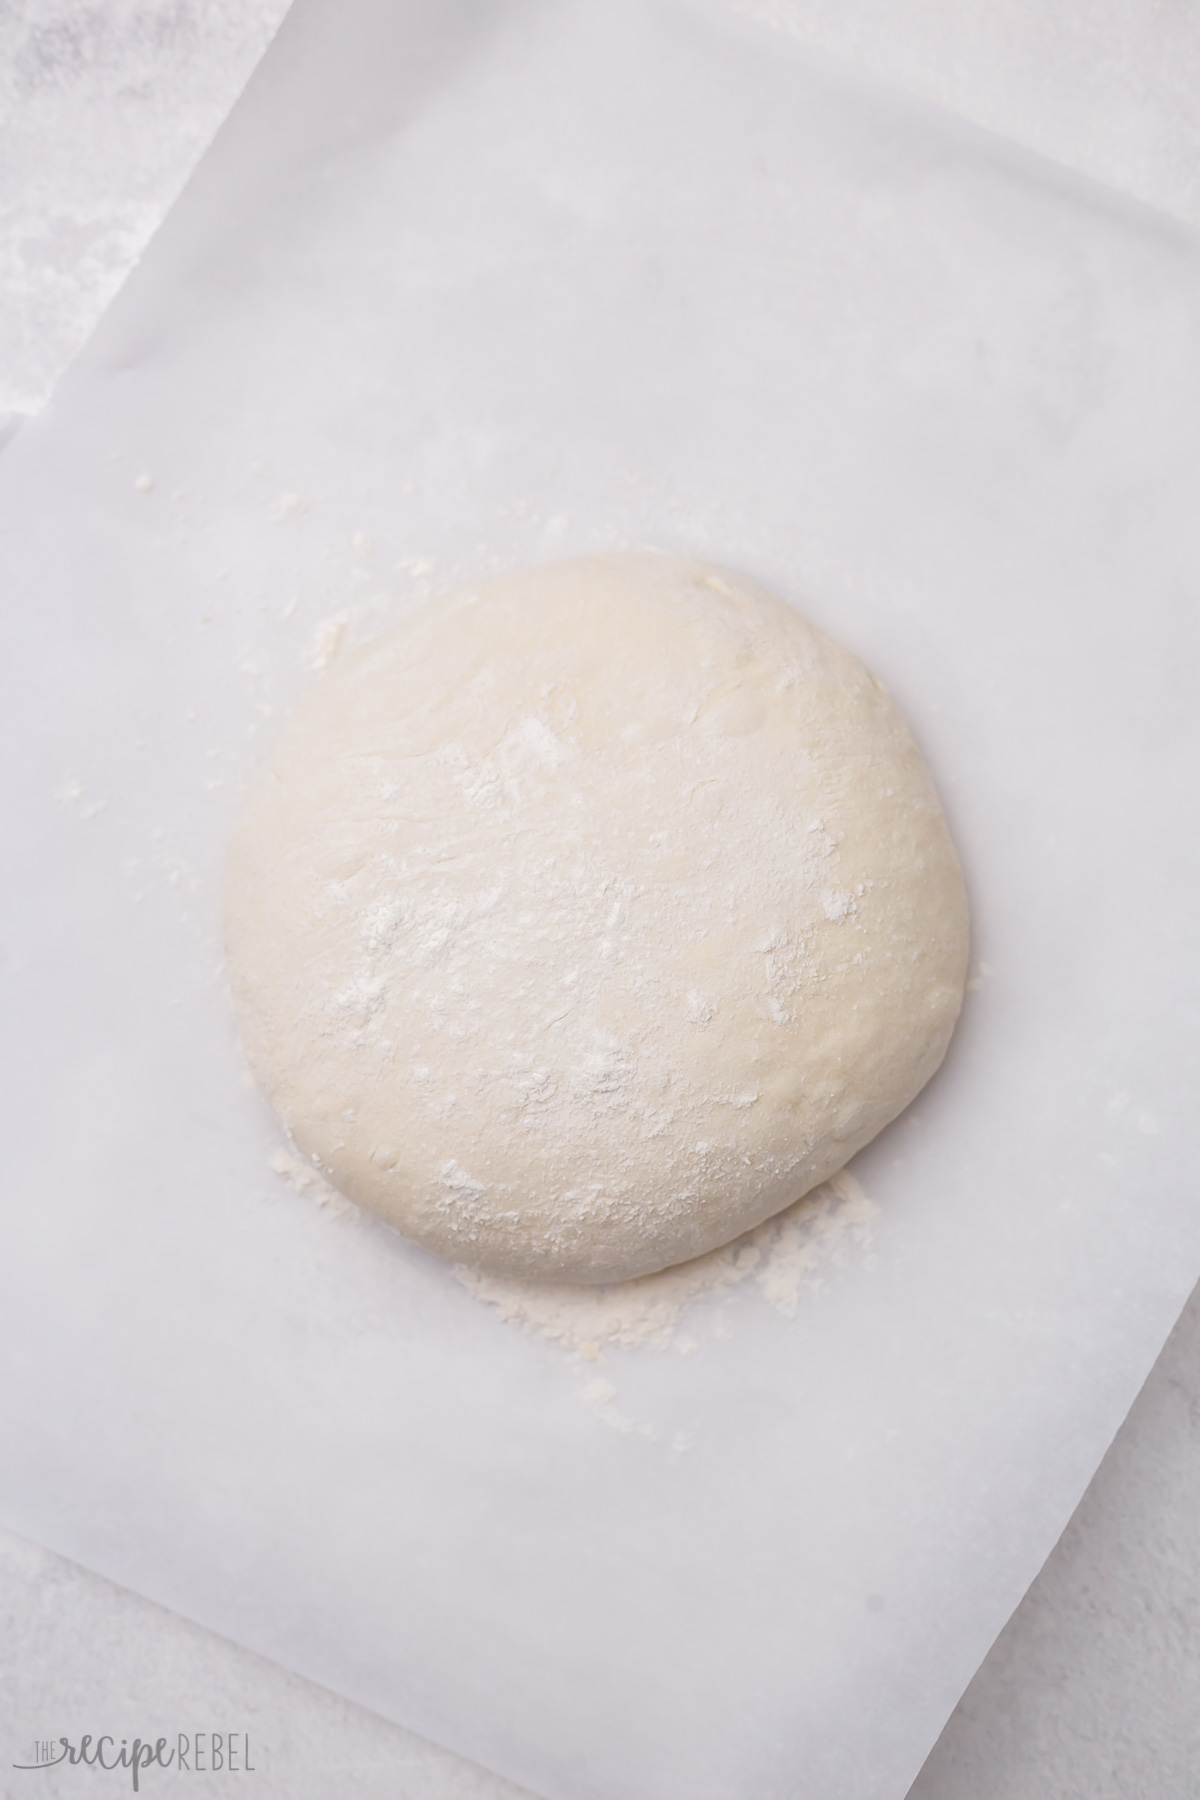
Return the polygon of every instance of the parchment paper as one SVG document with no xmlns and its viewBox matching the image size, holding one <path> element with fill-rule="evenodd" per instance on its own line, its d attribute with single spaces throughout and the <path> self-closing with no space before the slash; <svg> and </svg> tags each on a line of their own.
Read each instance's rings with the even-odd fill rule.
<svg viewBox="0 0 1200 1800">
<path fill-rule="evenodd" d="M 240 106 L 53 406 L 0 459 L 8 874 L 4 887 L 7 1155 L 0 1323 L 4 1522 L 558 1800 L 861 1800 L 901 1796 L 959 1693 L 1067 1519 L 1200 1269 L 1184 1107 L 1194 1080 L 1194 600 L 1199 572 L 1200 258 L 1182 230 L 699 5 L 300 0 Z M 935 770 L 963 853 L 974 907 L 975 987 L 942 1074 L 853 1169 L 879 1210 L 871 1252 L 852 1252 L 788 1321 L 747 1289 L 698 1321 L 695 1353 L 611 1352 L 604 1376 L 648 1433 L 608 1429 L 561 1350 L 507 1327 L 438 1264 L 377 1225 L 329 1216 L 269 1173 L 276 1131 L 243 1079 L 219 969 L 219 863 L 242 776 L 316 663 L 459 577 L 550 556 L 635 544 L 713 556 L 775 587 L 867 660 L 903 705 Z"/>
</svg>

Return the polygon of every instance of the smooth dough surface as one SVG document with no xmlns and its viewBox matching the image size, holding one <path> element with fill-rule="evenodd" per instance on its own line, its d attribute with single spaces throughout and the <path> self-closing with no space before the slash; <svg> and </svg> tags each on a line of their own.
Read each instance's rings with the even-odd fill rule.
<svg viewBox="0 0 1200 1800">
<path fill-rule="evenodd" d="M 649 554 L 584 558 L 477 584 L 435 604 L 323 675 L 290 719 L 250 791 L 232 847 L 226 919 L 232 987 L 249 1061 L 288 1131 L 342 1192 L 437 1253 L 493 1273 L 597 1283 L 647 1273 L 727 1243 L 834 1173 L 910 1101 L 942 1061 L 961 1003 L 967 951 L 966 902 L 957 858 L 930 776 L 895 706 L 859 661 L 770 595 L 712 566 Z"/>
</svg>

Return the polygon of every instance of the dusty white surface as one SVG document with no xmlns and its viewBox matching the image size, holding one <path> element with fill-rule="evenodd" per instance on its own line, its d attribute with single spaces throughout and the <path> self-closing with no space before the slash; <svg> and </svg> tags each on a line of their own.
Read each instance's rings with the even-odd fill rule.
<svg viewBox="0 0 1200 1800">
<path fill-rule="evenodd" d="M 250 1800 L 484 1800 L 516 1800 L 521 1790 L 311 1683 L 57 1556 L 5 1533 L 0 1538 L 0 1793 L 8 1800 L 33 1793 L 40 1800 L 77 1800 L 77 1796 L 128 1791 L 128 1774 L 56 1768 L 18 1774 L 8 1764 L 32 1759 L 34 1738 L 88 1732 L 130 1737 L 221 1732 L 248 1735 L 252 1773 L 191 1775 L 201 1795 L 245 1795 Z M 156 1771 L 142 1777 L 143 1794 L 187 1792 L 188 1775 Z"/>
<path fill-rule="evenodd" d="M 1200 1791 L 1200 1533 L 1200 1290 L 1190 1303 L 1064 1535 L 963 1697 L 910 1793 L 910 1800 L 1193 1800 Z"/>
<path fill-rule="evenodd" d="M 1193 1303 L 1054 1557 L 969 1690 L 913 1791 L 924 1800 L 1046 1800 L 1052 1797 L 1196 1794 L 1194 1729 L 1198 1578 L 1194 1526 L 1200 1487 L 1197 1308 Z M 400 1731 L 53 1557 L 5 1541 L 2 1670 L 5 1761 L 20 1759 L 27 1740 L 53 1730 L 141 1730 L 147 1712 L 171 1729 L 251 1729 L 258 1719 L 266 1752 L 256 1791 L 285 1794 L 498 1795 L 515 1791 Z M 869 6 L 822 8 L 789 7 L 793 29 L 954 105 L 973 117 L 1187 217 L 1199 217 L 1189 155 L 1195 127 L 1190 98 L 1200 66 L 1200 18 L 1190 12 L 1109 7 L 1057 25 L 1031 4 L 997 7 Z M 82 7 L 10 6 L 1 19 L 9 82 L 35 32 L 55 25 L 66 69 L 25 102 L 12 87 L 3 166 L 23 204 L 40 189 L 43 219 L 79 217 L 70 184 L 83 170 L 116 198 L 125 178 L 140 227 L 99 254 L 85 231 L 78 258 L 48 252 L 49 296 L 78 286 L 66 305 L 29 306 L 29 270 L 37 261 L 23 211 L 5 202 L 8 248 L 18 238 L 22 316 L 48 335 L 35 354 L 19 331 L 3 331 L 4 410 L 32 409 L 54 373 L 147 231 L 142 172 L 152 119 L 159 166 L 185 171 L 270 30 L 279 8 L 209 8 L 210 37 L 200 8 L 140 6 L 134 43 L 168 42 L 172 23 L 189 16 L 196 24 L 187 57 L 167 55 L 156 66 L 163 85 L 148 111 L 120 75 L 86 50 L 100 14 Z M 55 191 L 45 144 L 75 135 L 94 106 L 106 121 L 88 136 L 89 156 L 63 155 Z M 173 95 L 203 75 L 211 83 L 204 129 Z M 76 1793 L 79 1776 L 37 1778 L 39 1793 Z M 20 104 L 37 111 L 36 131 L 26 136 Z M 10 1791 L 23 1793 L 33 1776 L 11 1776 Z M 97 155 L 111 133 L 120 153 Z"/>
<path fill-rule="evenodd" d="M 36 412 L 143 248 L 213 136 L 287 8 L 287 0 L 106 0 L 102 7 L 73 0 L 9 0 L 0 7 L 0 416 Z"/>
</svg>

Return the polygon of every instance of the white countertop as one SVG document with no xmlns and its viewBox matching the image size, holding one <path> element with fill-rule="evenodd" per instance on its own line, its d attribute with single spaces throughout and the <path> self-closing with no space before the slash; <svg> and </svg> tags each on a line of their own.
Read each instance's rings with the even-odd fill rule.
<svg viewBox="0 0 1200 1800">
<path fill-rule="evenodd" d="M 1039 1800 L 1200 1794 L 1195 1696 L 1200 1630 L 1200 1304 L 1195 1296 L 1058 1547 L 960 1703 L 912 1791 L 911 1800 Z M 0 417 L 36 412 L 194 166 L 286 9 L 281 0 L 115 0 L 101 11 L 75 0 L 12 0 L 0 20 Z M 26 1758 L 35 1739 L 65 1732 L 135 1731 L 158 1719 L 191 1733 L 249 1732 L 257 1794 L 498 1797 L 518 1790 L 371 1714 L 46 1551 L 0 1532 L 0 1751 L 6 1764 Z M 1200 227 L 1200 10 L 1111 0 L 1051 16 L 1028 0 L 945 7 L 934 0 L 742 0 L 743 9 L 1138 199 Z M 73 1795 L 81 1778 L 75 1770 L 21 1774 L 6 1770 L 4 1794 Z"/>
</svg>

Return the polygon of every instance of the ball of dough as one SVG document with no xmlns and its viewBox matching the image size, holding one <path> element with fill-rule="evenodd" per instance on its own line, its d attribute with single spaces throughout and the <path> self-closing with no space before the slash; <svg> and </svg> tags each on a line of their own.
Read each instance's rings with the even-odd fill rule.
<svg viewBox="0 0 1200 1800">
<path fill-rule="evenodd" d="M 593 1283 L 644 1275 L 729 1242 L 834 1173 L 909 1102 L 942 1061 L 962 999 L 968 928 L 960 868 L 929 773 L 892 701 L 857 659 L 766 592 L 713 566 L 655 555 L 594 556 L 478 583 L 430 606 L 324 675 L 292 716 L 249 794 L 231 852 L 226 923 L 232 987 L 249 1061 L 287 1130 L 341 1192 L 435 1252 L 492 1273 Z"/>
</svg>

